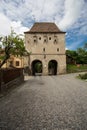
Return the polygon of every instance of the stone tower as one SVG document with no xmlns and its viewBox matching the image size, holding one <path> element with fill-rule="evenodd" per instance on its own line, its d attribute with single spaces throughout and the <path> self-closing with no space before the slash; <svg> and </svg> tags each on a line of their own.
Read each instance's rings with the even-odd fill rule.
<svg viewBox="0 0 87 130">
<path fill-rule="evenodd" d="M 26 49 L 30 52 L 31 52 L 28 58 L 28 60 L 27 64 L 29 67 L 31 71 L 31 74 L 34 75 L 38 73 L 41 73 L 43 75 L 55 75 L 59 74 L 66 73 L 66 63 L 65 46 L 65 32 L 60 31 L 60 30 L 56 25 L 55 23 L 48 23 L 42 22 L 44 23 L 35 23 L 29 31 L 25 32 L 25 43 Z"/>
</svg>

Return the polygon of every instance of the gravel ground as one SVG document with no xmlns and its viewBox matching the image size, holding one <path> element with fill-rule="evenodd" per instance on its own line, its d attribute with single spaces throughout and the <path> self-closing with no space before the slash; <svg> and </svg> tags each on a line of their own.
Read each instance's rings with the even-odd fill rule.
<svg viewBox="0 0 87 130">
<path fill-rule="evenodd" d="M 9 94 L 4 97 L 0 99 L 0 127 L 3 127 L 3 129 L 0 128 L 0 130 L 87 130 L 87 82 L 80 80 L 74 77 L 78 74 L 67 74 L 69 75 L 49 76 L 45 76 L 29 77 L 25 77 L 25 83 L 11 91 Z"/>
</svg>

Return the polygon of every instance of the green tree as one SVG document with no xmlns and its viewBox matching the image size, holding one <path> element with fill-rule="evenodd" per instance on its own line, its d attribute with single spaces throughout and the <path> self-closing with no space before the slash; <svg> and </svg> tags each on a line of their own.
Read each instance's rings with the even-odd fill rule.
<svg viewBox="0 0 87 130">
<path fill-rule="evenodd" d="M 28 53 L 25 48 L 24 44 L 24 40 L 21 38 L 19 37 L 21 36 L 16 34 L 16 32 L 15 34 L 13 30 L 11 30 L 11 34 L 5 37 L 1 37 L 0 40 L 2 44 L 2 46 L 0 48 L 0 53 L 2 51 L 2 47 L 4 51 L 4 55 L 2 56 L 0 56 L 0 58 L 2 61 L 0 65 L 0 68 L 3 66 L 10 57 L 12 55 L 16 56 L 14 55 L 19 56 L 24 56 L 25 54 L 29 54 Z"/>
<path fill-rule="evenodd" d="M 77 52 L 75 50 L 66 50 L 66 55 L 72 58 L 74 61 L 75 63 L 77 60 L 78 55 Z"/>
<path fill-rule="evenodd" d="M 83 48 L 78 48 L 77 51 L 78 55 L 77 60 L 79 61 L 76 61 L 80 64 L 87 64 L 87 51 Z"/>
</svg>

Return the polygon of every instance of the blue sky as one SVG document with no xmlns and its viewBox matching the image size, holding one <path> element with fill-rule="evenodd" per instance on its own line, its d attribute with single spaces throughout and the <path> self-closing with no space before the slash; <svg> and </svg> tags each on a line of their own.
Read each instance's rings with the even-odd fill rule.
<svg viewBox="0 0 87 130">
<path fill-rule="evenodd" d="M 59 28 L 63 31 L 66 31 L 66 48 L 73 50 L 74 50 L 79 47 L 81 47 L 85 44 L 83 43 L 87 43 L 87 0 L 0 0 L 0 35 L 5 35 L 5 36 L 9 34 L 12 27 L 16 33 L 21 34 L 23 34 L 23 32 L 29 30 L 35 21 L 36 22 L 55 22 Z"/>
</svg>

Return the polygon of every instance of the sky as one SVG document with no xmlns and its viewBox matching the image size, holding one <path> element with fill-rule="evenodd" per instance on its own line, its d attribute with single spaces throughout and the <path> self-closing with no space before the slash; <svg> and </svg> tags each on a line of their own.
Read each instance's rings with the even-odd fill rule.
<svg viewBox="0 0 87 130">
<path fill-rule="evenodd" d="M 9 35 L 12 27 L 16 33 L 19 34 L 23 34 L 24 32 L 29 30 L 35 22 L 55 22 L 60 29 L 62 31 L 66 32 L 65 41 L 66 45 L 66 49 L 75 50 L 80 47 L 83 47 L 86 42 L 87 44 L 87 0 L 0 0 L 0 36 L 4 36 Z"/>
</svg>

